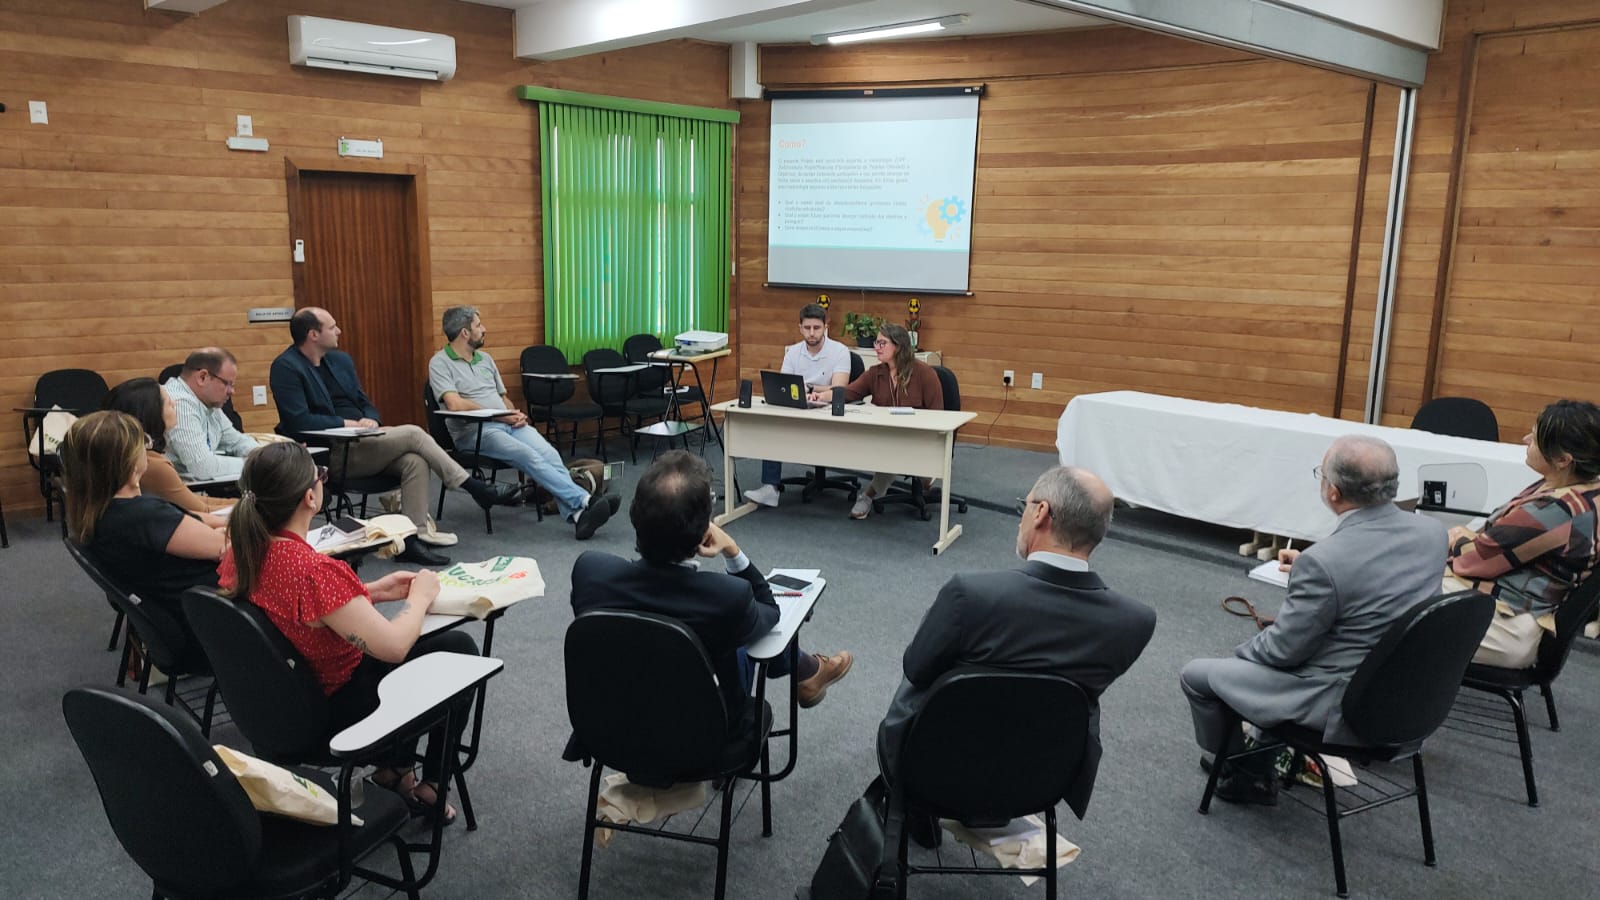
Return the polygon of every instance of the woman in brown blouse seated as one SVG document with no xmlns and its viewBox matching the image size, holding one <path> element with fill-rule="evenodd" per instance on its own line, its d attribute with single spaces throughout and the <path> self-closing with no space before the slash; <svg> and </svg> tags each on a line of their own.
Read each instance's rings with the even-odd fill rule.
<svg viewBox="0 0 1600 900">
<path fill-rule="evenodd" d="M 1575 587 L 1591 576 L 1600 557 L 1600 525 L 1597 521 L 1597 503 L 1600 499 L 1600 407 L 1586 401 L 1560 400 L 1545 407 L 1525 440 L 1528 466 L 1543 476 L 1493 513 L 1480 533 L 1458 526 L 1450 531 L 1450 570 L 1496 598 L 1497 613 L 1473 661 L 1508 668 L 1526 668 L 1535 664 L 1542 634 L 1554 631 L 1553 613 Z"/>
<path fill-rule="evenodd" d="M 203 657 L 181 611 L 180 597 L 188 587 L 218 585 L 216 567 L 226 545 L 222 531 L 202 525 L 195 517 L 163 499 L 142 494 L 140 484 L 147 465 L 145 437 L 134 418 L 116 411 L 96 411 L 75 421 L 59 447 L 66 489 L 66 520 L 69 536 L 111 581 L 126 592 L 139 596 L 146 614 L 165 623 L 172 637 L 182 634 L 173 651 L 191 661 Z"/>
<path fill-rule="evenodd" d="M 129 414 L 139 423 L 147 439 L 147 467 L 140 483 L 141 492 L 168 501 L 188 512 L 196 514 L 204 524 L 216 528 L 224 527 L 225 519 L 210 513 L 233 507 L 235 500 L 199 496 L 188 489 L 164 454 L 167 430 L 177 424 L 177 409 L 174 401 L 153 378 L 141 377 L 126 381 L 112 389 L 104 400 L 103 408 Z"/>
<path fill-rule="evenodd" d="M 869 396 L 875 406 L 943 410 L 944 402 L 940 380 L 932 367 L 916 360 L 907 331 L 901 325 L 883 324 L 874 345 L 878 362 L 844 388 L 848 400 L 853 402 Z M 852 519 L 865 519 L 872 510 L 872 501 L 885 493 L 895 477 L 894 473 L 876 473 L 866 489 L 860 493 L 850 513 Z M 814 400 L 829 400 L 828 396 L 812 394 Z"/>
</svg>

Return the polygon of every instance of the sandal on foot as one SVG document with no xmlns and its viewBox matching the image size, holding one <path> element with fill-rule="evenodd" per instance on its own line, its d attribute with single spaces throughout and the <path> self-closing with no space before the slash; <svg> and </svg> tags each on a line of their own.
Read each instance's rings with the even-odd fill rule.
<svg viewBox="0 0 1600 900">
<path fill-rule="evenodd" d="M 413 789 L 407 802 L 413 816 L 425 818 L 431 821 L 437 810 L 438 794 L 436 787 L 428 782 L 419 782 Z M 455 823 L 457 816 L 457 810 L 446 801 L 444 808 L 443 826 L 447 827 Z"/>
</svg>

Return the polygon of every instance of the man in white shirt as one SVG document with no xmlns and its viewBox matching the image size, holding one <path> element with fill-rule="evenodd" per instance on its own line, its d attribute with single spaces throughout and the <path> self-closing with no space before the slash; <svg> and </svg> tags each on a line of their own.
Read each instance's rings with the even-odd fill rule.
<svg viewBox="0 0 1600 900">
<path fill-rule="evenodd" d="M 815 303 L 805 305 L 800 312 L 800 330 L 803 340 L 787 347 L 780 372 L 787 374 L 798 374 L 804 378 L 809 390 L 818 391 L 831 387 L 846 385 L 849 381 L 851 351 L 841 343 L 827 336 L 827 310 Z M 761 487 L 743 492 L 746 499 L 764 506 L 775 507 L 779 504 L 779 486 L 782 481 L 782 464 L 775 461 L 762 461 Z"/>
<path fill-rule="evenodd" d="M 164 386 L 178 409 L 178 424 L 166 433 L 167 454 L 180 476 L 190 480 L 210 480 L 239 477 L 245 458 L 258 443 L 235 429 L 221 408 L 233 394 L 238 372 L 236 358 L 228 350 L 206 346 L 189 354 L 179 375 L 168 380 Z"/>
</svg>

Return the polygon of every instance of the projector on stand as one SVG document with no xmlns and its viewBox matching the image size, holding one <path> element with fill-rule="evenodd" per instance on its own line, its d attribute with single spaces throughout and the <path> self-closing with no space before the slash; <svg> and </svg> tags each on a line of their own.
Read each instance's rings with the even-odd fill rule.
<svg viewBox="0 0 1600 900">
<path fill-rule="evenodd" d="M 727 333 L 693 330 L 678 334 L 675 339 L 676 350 L 680 355 L 692 356 L 716 351 L 726 348 L 728 344 L 728 337 Z"/>
</svg>

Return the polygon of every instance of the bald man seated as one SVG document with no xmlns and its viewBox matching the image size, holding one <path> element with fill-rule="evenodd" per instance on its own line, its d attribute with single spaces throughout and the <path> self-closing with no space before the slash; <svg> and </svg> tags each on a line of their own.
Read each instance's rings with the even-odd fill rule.
<svg viewBox="0 0 1600 900">
<path fill-rule="evenodd" d="M 1348 680 L 1389 627 L 1405 611 L 1440 592 L 1447 542 L 1445 527 L 1433 519 L 1402 511 L 1394 503 L 1400 476 L 1394 451 L 1385 441 L 1364 435 L 1337 438 L 1316 470 L 1322 502 L 1338 517 L 1333 533 L 1304 551 L 1283 550 L 1279 560 L 1289 571 L 1288 594 L 1273 623 L 1236 648 L 1232 658 L 1191 660 L 1183 669 L 1179 680 L 1191 706 L 1196 738 L 1204 751 L 1215 752 L 1226 736 L 1230 753 L 1243 749 L 1241 733 L 1228 711 L 1268 731 L 1275 725 L 1294 724 L 1318 730 L 1328 742 L 1362 744 L 1343 722 L 1340 708 Z M 1228 802 L 1275 805 L 1278 785 L 1270 752 L 1225 766 L 1215 795 Z"/>
<path fill-rule="evenodd" d="M 1102 692 L 1136 662 L 1154 633 L 1155 610 L 1108 587 L 1089 565 L 1090 555 L 1105 537 L 1112 517 L 1113 495 L 1101 479 L 1085 469 L 1057 466 L 1042 474 L 1021 504 L 1016 549 L 1024 565 L 1010 570 L 957 574 L 944 585 L 903 655 L 904 678 L 879 729 L 880 770 L 892 784 L 904 735 L 934 682 L 948 670 L 971 665 L 1059 675 L 1076 683 L 1089 699 L 1091 716 L 1084 763 L 1065 800 L 1080 818 L 1084 814 L 1097 773 L 1100 754 L 1098 699 Z M 939 832 L 925 816 L 907 819 L 910 835 L 925 847 L 937 845 Z"/>
</svg>

